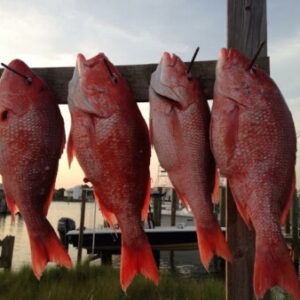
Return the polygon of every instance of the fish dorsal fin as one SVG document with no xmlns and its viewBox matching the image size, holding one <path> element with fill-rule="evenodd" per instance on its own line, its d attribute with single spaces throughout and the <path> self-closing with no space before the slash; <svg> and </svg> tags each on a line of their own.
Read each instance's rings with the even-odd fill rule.
<svg viewBox="0 0 300 300">
<path fill-rule="evenodd" d="M 117 221 L 115 214 L 110 211 L 101 201 L 96 191 L 94 186 L 94 193 L 95 199 L 97 202 L 104 218 L 106 219 L 112 229 L 116 232 L 115 223 L 116 225 Z"/>
<path fill-rule="evenodd" d="M 150 172 L 148 176 L 148 181 L 146 194 L 142 210 L 142 219 L 145 221 L 147 221 L 148 217 L 149 204 L 150 200 L 151 182 L 150 177 Z"/>
<path fill-rule="evenodd" d="M 183 196 L 183 193 L 182 195 L 174 184 L 173 183 L 174 188 L 182 203 L 187 210 L 188 211 L 190 211 L 190 208 L 187 201 L 185 196 Z"/>
<path fill-rule="evenodd" d="M 295 189 L 295 185 L 296 179 L 295 173 L 294 173 L 292 181 L 291 186 L 289 197 L 281 213 L 280 224 L 283 226 L 286 222 L 287 217 L 292 203 Z"/>
<path fill-rule="evenodd" d="M 47 216 L 48 210 L 52 200 L 54 193 L 55 183 L 55 179 L 52 184 L 51 189 L 47 198 L 46 202 L 44 204 L 43 211 L 45 216 Z"/>
<path fill-rule="evenodd" d="M 216 166 L 215 171 L 215 173 L 214 184 L 212 192 L 212 201 L 214 204 L 218 204 L 219 202 L 219 183 L 220 183 L 218 170 Z"/>
<path fill-rule="evenodd" d="M 14 199 L 10 194 L 8 191 L 4 178 L 3 179 L 3 185 L 6 201 L 7 205 L 12 217 L 14 222 L 15 222 L 15 215 L 19 210 Z"/>
</svg>

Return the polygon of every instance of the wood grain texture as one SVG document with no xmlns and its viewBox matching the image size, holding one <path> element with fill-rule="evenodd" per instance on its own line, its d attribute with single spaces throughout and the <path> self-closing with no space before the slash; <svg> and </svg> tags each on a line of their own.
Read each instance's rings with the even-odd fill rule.
<svg viewBox="0 0 300 300">
<path fill-rule="evenodd" d="M 227 186 L 226 199 L 226 238 L 232 253 L 233 259 L 232 263 L 226 263 L 226 300 L 255 300 L 253 285 L 253 278 L 255 251 L 255 234 L 254 230 L 249 231 L 247 227 L 238 213 L 229 186 Z M 267 56 L 267 31 L 266 8 L 266 0 L 228 0 L 227 3 L 227 39 L 227 48 L 234 47 L 250 59 L 253 57 L 257 50 L 261 41 L 266 41 L 266 42 L 259 56 Z M 270 299 L 268 293 L 263 299 Z M 269 68 L 265 71 L 269 72 Z"/>
<path fill-rule="evenodd" d="M 134 97 L 137 102 L 148 102 L 148 89 L 152 72 L 154 72 L 158 64 L 146 64 L 144 65 L 128 65 L 116 66 L 122 75 L 128 82 L 133 92 Z M 33 72 L 45 81 L 53 92 L 59 104 L 67 104 L 68 84 L 72 77 L 74 69 L 73 67 L 59 67 L 57 68 L 32 68 Z M 215 73 L 216 61 L 199 61 L 194 63 L 192 70 L 193 75 L 199 80 L 207 99 L 212 99 L 213 95 L 213 87 L 215 79 Z M 269 66 L 269 59 L 265 57 L 258 60 L 258 63 L 263 69 L 268 70 Z M 0 69 L 0 76 L 4 70 Z"/>
<path fill-rule="evenodd" d="M 266 41 L 266 42 L 259 56 L 267 56 L 267 28 L 266 5 L 266 0 L 228 0 L 227 3 L 228 7 L 227 11 L 228 15 L 227 24 L 228 28 L 227 35 L 227 43 L 228 47 L 234 47 L 249 58 L 253 57 L 261 41 Z"/>
</svg>

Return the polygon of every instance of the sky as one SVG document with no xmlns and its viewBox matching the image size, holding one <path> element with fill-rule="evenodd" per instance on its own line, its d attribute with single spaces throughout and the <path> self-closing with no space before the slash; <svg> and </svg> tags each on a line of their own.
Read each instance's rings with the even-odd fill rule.
<svg viewBox="0 0 300 300">
<path fill-rule="evenodd" d="M 57 1 L 21 0 L 0 0 L 0 31 L 1 45 L 0 58 L 1 62 L 7 63 L 16 58 L 22 59 L 31 67 L 42 67 L 75 66 L 77 53 L 83 53 L 86 58 L 90 58 L 103 51 L 115 65 L 133 64 L 158 63 L 163 52 L 167 51 L 176 54 L 186 61 L 190 59 L 198 44 L 201 48 L 197 60 L 217 60 L 219 49 L 226 46 L 226 1 L 214 0 L 152 0 L 104 1 L 88 0 L 84 1 L 74 0 Z M 299 79 L 300 57 L 300 0 L 283 1 L 279 0 L 267 0 L 268 38 L 268 52 L 271 64 L 271 76 L 279 87 L 292 113 L 297 132 L 300 134 L 300 83 Z M 55 188 L 67 188 L 83 183 L 83 174 L 76 160 L 69 170 L 65 151 L 61 159 Z M 153 152 L 151 163 L 152 184 L 158 184 L 157 176 L 158 162 Z M 68 137 L 70 126 L 70 118 L 67 105 L 60 106 L 65 122 L 65 129 Z M 147 123 L 149 118 L 149 104 L 140 104 L 139 106 Z M 297 188 L 300 188 L 300 163 L 296 165 L 297 176 Z"/>
</svg>

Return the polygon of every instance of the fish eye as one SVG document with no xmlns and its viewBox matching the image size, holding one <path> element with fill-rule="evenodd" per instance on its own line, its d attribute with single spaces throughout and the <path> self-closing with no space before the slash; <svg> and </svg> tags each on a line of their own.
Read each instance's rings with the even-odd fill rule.
<svg viewBox="0 0 300 300">
<path fill-rule="evenodd" d="M 1 120 L 4 121 L 7 119 L 8 115 L 8 111 L 6 110 L 2 112 L 1 116 Z"/>
<path fill-rule="evenodd" d="M 45 89 L 44 85 L 43 87 L 42 85 L 39 90 L 39 92 L 43 92 Z"/>
<path fill-rule="evenodd" d="M 250 70 L 250 73 L 255 74 L 256 74 L 257 70 L 255 65 L 254 64 Z"/>
</svg>

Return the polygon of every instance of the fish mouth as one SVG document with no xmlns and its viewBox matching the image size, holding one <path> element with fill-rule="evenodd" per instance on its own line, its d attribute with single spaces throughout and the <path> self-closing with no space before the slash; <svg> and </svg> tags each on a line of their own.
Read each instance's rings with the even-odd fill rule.
<svg viewBox="0 0 300 300">
<path fill-rule="evenodd" d="M 180 98 L 174 90 L 167 85 L 164 85 L 160 80 L 159 76 L 159 72 L 154 72 L 156 73 L 153 73 L 151 78 L 150 87 L 155 94 L 163 99 L 173 103 L 178 103 L 180 102 Z"/>
<path fill-rule="evenodd" d="M 168 76 L 169 72 L 169 68 L 175 68 L 178 61 L 178 57 L 174 54 L 170 55 L 168 52 L 164 52 L 161 59 L 160 63 L 157 68 L 155 72 L 153 73 L 151 77 L 150 86 L 155 94 L 160 97 L 173 103 L 179 103 L 180 101 L 180 97 L 173 88 L 170 87 L 169 84 L 164 82 L 164 76 Z"/>
<path fill-rule="evenodd" d="M 183 107 L 182 106 L 179 101 L 175 100 L 172 96 L 172 99 L 168 93 L 161 93 L 156 91 L 152 85 L 150 85 L 149 89 L 151 89 L 151 92 L 156 95 L 157 98 L 161 100 L 159 101 L 165 101 L 179 108 Z"/>
<path fill-rule="evenodd" d="M 178 58 L 174 53 L 170 55 L 168 52 L 164 52 L 162 57 L 161 59 L 161 63 L 168 67 L 175 67 L 177 63 Z"/>
<path fill-rule="evenodd" d="M 84 70 L 84 68 L 92 68 L 96 66 L 98 64 L 102 62 L 105 58 L 105 54 L 101 52 L 102 53 L 100 53 L 94 57 L 88 60 L 87 60 L 83 54 L 79 53 L 77 56 L 77 67 L 80 75 L 81 74 L 82 74 Z"/>
<path fill-rule="evenodd" d="M 226 48 L 222 48 L 219 53 L 216 69 L 216 70 L 217 76 L 223 68 L 226 62 L 229 55 L 228 51 Z M 231 48 L 229 51 L 230 52 L 231 52 Z"/>
</svg>

